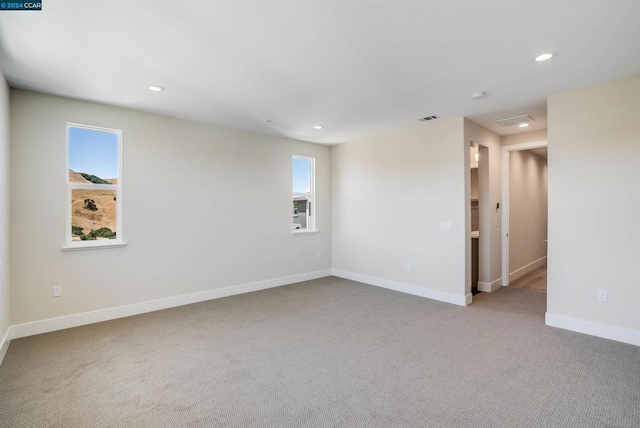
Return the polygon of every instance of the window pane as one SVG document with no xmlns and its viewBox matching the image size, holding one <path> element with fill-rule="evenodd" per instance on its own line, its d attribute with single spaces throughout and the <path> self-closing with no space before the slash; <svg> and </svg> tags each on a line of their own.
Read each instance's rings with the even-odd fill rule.
<svg viewBox="0 0 640 428">
<path fill-rule="evenodd" d="M 89 240 L 116 239 L 116 190 L 88 189 L 71 189 L 72 236 L 71 237 L 72 241 Z"/>
<path fill-rule="evenodd" d="M 305 158 L 297 157 L 293 156 L 293 193 L 311 193 L 311 170 L 312 160 Z"/>
<path fill-rule="evenodd" d="M 69 140 L 68 144 L 69 152 L 69 182 L 76 183 L 118 184 L 119 161 L 118 144 L 119 137 L 118 133 L 77 127 L 69 127 Z"/>
<path fill-rule="evenodd" d="M 308 228 L 308 200 L 304 197 L 300 198 L 293 198 L 293 229 L 295 230 Z"/>
</svg>

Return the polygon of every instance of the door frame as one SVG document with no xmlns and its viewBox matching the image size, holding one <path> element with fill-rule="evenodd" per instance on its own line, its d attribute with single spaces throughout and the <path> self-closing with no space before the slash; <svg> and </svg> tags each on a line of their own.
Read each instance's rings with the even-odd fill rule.
<svg viewBox="0 0 640 428">
<path fill-rule="evenodd" d="M 509 232 L 509 203 L 510 161 L 510 153 L 512 152 L 544 147 L 548 147 L 548 140 L 542 140 L 531 142 L 512 145 L 502 147 L 502 154 L 501 158 L 502 166 L 502 252 L 502 286 L 508 286 L 509 284 Z"/>
</svg>

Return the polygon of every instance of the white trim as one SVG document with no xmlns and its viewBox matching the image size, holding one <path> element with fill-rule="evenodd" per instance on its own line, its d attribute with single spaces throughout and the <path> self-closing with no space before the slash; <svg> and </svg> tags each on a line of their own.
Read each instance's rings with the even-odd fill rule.
<svg viewBox="0 0 640 428">
<path fill-rule="evenodd" d="M 6 354 L 8 350 L 12 337 L 12 328 L 13 327 L 9 326 L 1 342 L 0 343 L 0 365 L 1 365 Z"/>
<path fill-rule="evenodd" d="M 116 190 L 118 186 L 114 184 L 106 184 L 86 183 L 70 183 L 68 184 L 73 184 L 73 189 L 80 189 L 93 190 L 97 189 L 102 190 Z"/>
<path fill-rule="evenodd" d="M 640 346 L 640 331 L 584 320 L 546 312 L 545 317 L 545 325 L 555 327 L 589 335 L 604 338 L 633 345 Z"/>
<path fill-rule="evenodd" d="M 502 287 L 502 278 L 500 278 L 490 283 L 486 282 L 478 282 L 478 290 L 483 292 L 487 292 L 490 293 Z"/>
<path fill-rule="evenodd" d="M 67 125 L 74 127 L 84 128 L 93 130 L 109 132 L 114 133 L 119 133 L 123 132 L 119 129 L 100 126 L 83 124 L 72 122 L 66 122 Z"/>
<path fill-rule="evenodd" d="M 277 287 L 294 283 L 331 276 L 331 269 L 317 271 L 250 283 L 188 294 L 115 307 L 54 318 L 14 325 L 11 328 L 13 339 L 59 330 L 146 313 L 179 306 L 246 293 Z"/>
<path fill-rule="evenodd" d="M 68 252 L 68 251 L 91 250 L 107 248 L 123 248 L 128 244 L 124 243 L 111 243 L 106 240 L 98 240 L 96 241 L 91 241 L 90 240 L 91 244 L 82 245 L 87 241 L 80 241 L 77 245 L 69 246 L 63 246 L 62 251 Z"/>
<path fill-rule="evenodd" d="M 404 293 L 418 296 L 440 301 L 453 304 L 460 306 L 466 306 L 471 303 L 471 294 L 467 295 L 461 295 L 440 291 L 418 286 L 394 281 L 336 269 L 332 269 L 333 276 L 351 280 Z"/>
<path fill-rule="evenodd" d="M 473 299 L 473 295 L 474 294 L 470 293 L 465 296 L 465 300 L 466 306 L 470 306 L 468 305 L 472 304 Z"/>
<path fill-rule="evenodd" d="M 123 192 L 122 178 L 123 162 L 122 145 L 123 135 L 123 131 L 118 129 L 97 126 L 66 122 L 65 127 L 65 165 L 66 211 L 65 217 L 66 221 L 63 251 L 68 251 L 74 249 L 88 249 L 91 247 L 103 248 L 107 246 L 113 247 L 126 245 L 123 240 L 122 210 Z M 70 127 L 87 129 L 115 134 L 118 136 L 118 171 L 117 184 L 113 185 L 97 184 L 69 183 L 69 131 Z M 103 189 L 115 191 L 116 197 L 116 238 L 112 240 L 113 244 L 109 245 L 97 244 L 97 241 L 72 241 L 72 231 L 71 227 L 72 221 L 71 205 L 73 189 Z"/>
<path fill-rule="evenodd" d="M 502 164 L 502 223 L 502 271 L 503 285 L 509 285 L 509 222 L 509 177 L 510 179 L 509 164 L 510 152 L 515 151 L 519 151 L 549 146 L 547 140 L 538 141 L 518 144 L 502 147 L 502 154 L 501 158 Z"/>
<path fill-rule="evenodd" d="M 514 280 L 523 276 L 533 270 L 545 264 L 546 263 L 547 255 L 541 258 L 518 269 L 514 271 L 509 274 L 509 281 L 514 281 Z"/>
<path fill-rule="evenodd" d="M 293 235 L 311 233 L 319 233 L 319 231 L 314 229 L 295 229 L 297 230 L 292 230 L 291 234 Z"/>
</svg>

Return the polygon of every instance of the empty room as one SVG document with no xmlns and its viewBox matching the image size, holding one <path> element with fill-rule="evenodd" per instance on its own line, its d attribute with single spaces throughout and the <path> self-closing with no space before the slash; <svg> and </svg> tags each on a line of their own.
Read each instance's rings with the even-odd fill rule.
<svg viewBox="0 0 640 428">
<path fill-rule="evenodd" d="M 37 1 L 0 4 L 0 428 L 71 427 L 640 427 L 640 1 L 179 1 Z"/>
</svg>

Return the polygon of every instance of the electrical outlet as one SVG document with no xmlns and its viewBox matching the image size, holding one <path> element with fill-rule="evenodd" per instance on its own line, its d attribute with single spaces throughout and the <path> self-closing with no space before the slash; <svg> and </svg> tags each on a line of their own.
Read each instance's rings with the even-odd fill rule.
<svg viewBox="0 0 640 428">
<path fill-rule="evenodd" d="M 412 271 L 412 267 L 410 262 L 407 262 L 406 265 L 406 270 L 410 271 L 411 269 Z"/>
<path fill-rule="evenodd" d="M 441 229 L 444 230 L 452 230 L 452 222 L 450 221 L 441 221 Z"/>
<path fill-rule="evenodd" d="M 608 298 L 607 291 L 601 290 L 599 290 L 598 293 L 598 301 L 605 302 L 607 302 Z"/>
<path fill-rule="evenodd" d="M 53 289 L 53 295 L 54 297 L 58 297 L 62 296 L 62 286 L 54 286 Z"/>
</svg>

